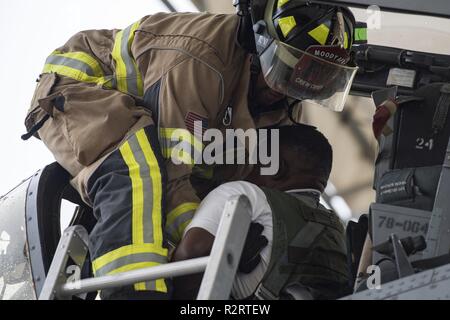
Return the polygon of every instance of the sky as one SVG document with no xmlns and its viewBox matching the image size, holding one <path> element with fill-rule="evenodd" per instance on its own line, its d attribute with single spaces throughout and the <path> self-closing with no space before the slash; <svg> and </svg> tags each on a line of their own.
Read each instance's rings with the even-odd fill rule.
<svg viewBox="0 0 450 320">
<path fill-rule="evenodd" d="M 9 1 L 1 0 L 0 5 L 0 30 L 2 30 L 2 41 L 0 45 L 0 140 L 2 144 L 0 155 L 0 195 L 4 194 L 41 168 L 54 161 L 52 155 L 45 147 L 42 142 L 34 138 L 23 142 L 20 137 L 25 132 L 24 121 L 36 84 L 35 80 L 42 70 L 46 57 L 55 49 L 63 44 L 76 32 L 89 29 L 103 29 L 124 28 L 146 15 L 155 12 L 169 10 L 158 0 L 135 0 L 127 1 L 93 0 L 62 1 L 52 0 L 19 0 Z M 191 11 L 195 9 L 188 0 L 173 1 L 179 11 Z"/>
</svg>

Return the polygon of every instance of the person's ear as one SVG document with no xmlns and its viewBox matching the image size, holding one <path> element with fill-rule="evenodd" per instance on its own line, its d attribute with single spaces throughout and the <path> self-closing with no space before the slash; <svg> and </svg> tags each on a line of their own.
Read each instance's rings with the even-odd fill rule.
<svg viewBox="0 0 450 320">
<path fill-rule="evenodd" d="M 327 179 L 323 178 L 319 178 L 318 180 L 318 184 L 317 188 L 323 193 L 326 188 L 328 181 Z"/>
</svg>

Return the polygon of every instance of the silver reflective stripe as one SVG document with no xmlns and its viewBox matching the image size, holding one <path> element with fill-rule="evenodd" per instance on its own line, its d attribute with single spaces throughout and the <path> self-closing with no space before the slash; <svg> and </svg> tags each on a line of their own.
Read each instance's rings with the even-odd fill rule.
<svg viewBox="0 0 450 320">
<path fill-rule="evenodd" d="M 126 67 L 127 77 L 127 89 L 128 93 L 139 97 L 139 93 L 137 81 L 138 74 L 136 72 L 134 61 L 131 55 L 131 49 L 129 46 L 130 33 L 133 25 L 132 25 L 123 30 L 121 49 L 121 55 Z"/>
<path fill-rule="evenodd" d="M 142 182 L 143 192 L 143 219 L 142 223 L 143 225 L 143 229 L 144 243 L 154 243 L 154 235 L 152 214 L 153 206 L 153 188 L 160 188 L 163 186 L 153 186 L 153 183 L 151 179 L 150 172 L 151 169 L 148 164 L 144 155 L 143 151 L 138 142 L 136 135 L 133 135 L 128 141 L 136 161 L 139 165 L 139 171 Z"/>
<path fill-rule="evenodd" d="M 194 217 L 195 211 L 196 210 L 190 210 L 180 215 L 176 218 L 174 220 L 170 225 L 166 225 L 166 230 L 169 234 L 172 237 L 176 239 L 177 237 L 179 227 L 185 223 L 185 222 L 190 221 Z M 183 234 L 178 235 L 181 237 L 182 235 Z"/>
<path fill-rule="evenodd" d="M 54 55 L 50 55 L 46 60 L 46 64 L 59 65 L 61 65 L 69 67 L 80 71 L 85 73 L 90 76 L 94 77 L 97 76 L 89 65 L 79 60 L 74 59 L 66 57 Z"/>
<path fill-rule="evenodd" d="M 168 262 L 166 257 L 158 254 L 152 253 L 139 253 L 137 254 L 133 254 L 122 257 L 115 260 L 96 270 L 95 275 L 97 277 L 106 275 L 111 272 L 119 268 L 137 263 L 150 262 L 155 262 L 160 264 L 164 264 Z"/>
<path fill-rule="evenodd" d="M 105 85 L 109 88 L 117 89 L 117 81 L 115 75 L 111 75 L 109 76 L 105 76 Z"/>
<path fill-rule="evenodd" d="M 145 289 L 149 291 L 156 291 L 156 281 L 152 281 L 148 282 L 145 282 Z"/>
</svg>

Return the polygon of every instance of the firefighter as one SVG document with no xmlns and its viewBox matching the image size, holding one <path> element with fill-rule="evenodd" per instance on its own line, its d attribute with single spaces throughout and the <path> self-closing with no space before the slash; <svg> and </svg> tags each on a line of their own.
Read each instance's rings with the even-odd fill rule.
<svg viewBox="0 0 450 320">
<path fill-rule="evenodd" d="M 159 13 L 147 16 L 123 30 L 90 30 L 77 33 L 64 45 L 51 53 L 47 59 L 25 121 L 28 132 L 22 138 L 27 139 L 34 136 L 42 140 L 57 160 L 73 177 L 71 182 L 86 203 L 91 206 L 98 221 L 90 236 L 90 250 L 95 277 L 167 263 L 169 238 L 176 245 L 200 203 L 188 179 L 197 166 L 193 166 L 204 145 L 195 133 L 195 123 L 201 131 L 211 128 L 255 128 L 255 121 L 263 122 L 261 112 L 269 111 L 271 123 L 280 123 L 290 118 L 286 112 L 296 99 L 310 99 L 334 109 L 342 107 L 356 68 L 349 66 L 349 50 L 354 39 L 354 18 L 349 9 L 294 0 L 264 1 L 254 0 L 248 13 L 239 15 L 216 15 L 204 13 Z M 166 278 L 117 289 L 101 291 L 101 297 L 107 299 L 142 299 L 170 297 L 170 283 Z M 179 145 L 191 146 L 191 153 L 177 152 Z M 249 167 L 237 173 L 241 179 L 250 171 Z"/>
</svg>

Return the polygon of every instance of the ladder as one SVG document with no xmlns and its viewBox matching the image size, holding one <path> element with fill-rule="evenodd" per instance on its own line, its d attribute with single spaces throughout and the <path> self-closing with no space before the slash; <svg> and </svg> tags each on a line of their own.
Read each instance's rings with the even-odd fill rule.
<svg viewBox="0 0 450 320">
<path fill-rule="evenodd" d="M 63 232 L 42 289 L 39 295 L 39 300 L 70 300 L 73 296 L 85 297 L 88 292 L 95 292 L 99 290 L 129 285 L 164 278 L 170 278 L 204 272 L 197 300 L 222 300 L 229 299 L 230 293 L 251 221 L 251 204 L 245 195 L 231 197 L 226 203 L 211 252 L 209 256 L 182 261 L 110 275 L 92 278 L 80 279 L 79 275 L 88 254 L 88 234 L 85 228 L 80 225 L 71 226 Z"/>
</svg>

